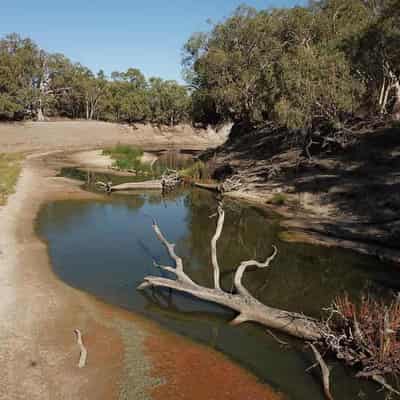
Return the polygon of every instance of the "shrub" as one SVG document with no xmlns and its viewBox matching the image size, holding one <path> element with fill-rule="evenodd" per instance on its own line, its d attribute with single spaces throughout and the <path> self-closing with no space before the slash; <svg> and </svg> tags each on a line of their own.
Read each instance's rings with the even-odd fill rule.
<svg viewBox="0 0 400 400">
<path fill-rule="evenodd" d="M 286 195 L 282 193 L 275 193 L 271 199 L 270 198 L 270 203 L 276 205 L 283 205 L 286 203 L 287 199 Z"/>
<path fill-rule="evenodd" d="M 194 179 L 200 179 L 205 180 L 210 179 L 210 172 L 208 168 L 207 164 L 201 161 L 196 161 L 194 164 L 187 168 L 181 171 L 181 175 L 184 177 L 188 177 Z"/>
<path fill-rule="evenodd" d="M 149 166 L 142 164 L 141 159 L 143 153 L 142 149 L 130 146 L 118 144 L 115 147 L 103 150 L 103 155 L 109 155 L 114 161 L 113 166 L 119 169 L 124 170 L 128 170 L 145 171 L 149 170 Z"/>
</svg>

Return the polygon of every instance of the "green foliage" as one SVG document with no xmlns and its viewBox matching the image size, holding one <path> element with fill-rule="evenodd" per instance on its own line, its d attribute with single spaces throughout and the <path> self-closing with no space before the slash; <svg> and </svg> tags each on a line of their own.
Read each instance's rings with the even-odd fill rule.
<svg viewBox="0 0 400 400">
<path fill-rule="evenodd" d="M 193 35 L 185 45 L 183 62 L 187 81 L 194 88 L 193 99 L 193 119 L 203 122 L 206 118 L 239 121 L 255 126 L 270 121 L 291 127 L 309 127 L 319 121 L 333 123 L 355 113 L 363 107 L 371 110 L 368 101 L 378 105 L 383 88 L 388 91 L 388 108 L 395 110 L 396 95 L 400 102 L 400 93 L 396 93 L 395 84 L 400 82 L 400 45 L 400 0 L 381 0 L 377 1 L 361 0 L 323 0 L 310 3 L 309 7 L 267 10 L 258 12 L 252 8 L 241 6 L 226 20 L 214 25 L 211 32 Z"/>
<path fill-rule="evenodd" d="M 18 154 L 0 154 L 0 205 L 4 205 L 8 196 L 14 192 L 15 185 L 21 170 L 21 166 L 22 156 Z"/>
<path fill-rule="evenodd" d="M 119 169 L 124 170 L 134 170 L 137 172 L 143 172 L 149 170 L 149 166 L 145 164 L 142 164 L 141 159 L 143 153 L 142 149 L 136 148 L 131 146 L 123 145 L 119 144 L 112 148 L 102 150 L 104 155 L 109 155 L 114 161 L 113 166 Z"/>
<path fill-rule="evenodd" d="M 0 119 L 40 118 L 44 116 L 62 116 L 73 118 L 97 119 L 127 123 L 148 122 L 156 124 L 173 125 L 190 120 L 206 124 L 226 121 L 240 122 L 245 126 L 256 126 L 270 122 L 291 127 L 311 127 L 321 122 L 330 124 L 343 121 L 358 112 L 390 114 L 394 118 L 400 118 L 400 0 L 321 0 L 310 2 L 309 6 L 258 11 L 250 7 L 241 6 L 228 18 L 212 26 L 210 32 L 193 34 L 184 46 L 183 63 L 184 75 L 189 87 L 161 78 L 146 79 L 142 72 L 135 68 L 113 72 L 109 78 L 101 71 L 96 74 L 78 63 L 73 63 L 61 54 L 47 53 L 29 39 L 12 34 L 0 39 Z"/>
<path fill-rule="evenodd" d="M 281 58 L 281 82 L 282 94 L 275 107 L 276 114 L 278 121 L 290 127 L 300 128 L 311 126 L 313 121 L 319 120 L 332 122 L 338 120 L 341 114 L 353 111 L 354 99 L 353 93 L 356 89 L 360 90 L 352 78 L 350 68 L 343 54 L 316 48 L 299 47 L 293 52 Z"/>
<path fill-rule="evenodd" d="M 207 164 L 201 161 L 196 161 L 196 162 L 187 168 L 181 171 L 180 172 L 181 176 L 186 177 L 193 179 L 200 180 L 210 179 L 210 172 L 207 166 Z"/>
<path fill-rule="evenodd" d="M 62 54 L 50 54 L 42 50 L 31 40 L 13 34 L 0 39 L 0 119 L 39 118 L 42 113 L 45 117 L 62 116 L 72 118 L 98 119 L 129 123 L 144 122 L 173 125 L 187 121 L 190 107 L 190 98 L 186 88 L 174 81 L 167 81 L 157 78 L 147 80 L 140 70 L 131 68 L 124 72 L 113 72 L 110 80 L 101 70 L 96 74 L 78 63 L 74 64 Z"/>
<path fill-rule="evenodd" d="M 186 88 L 185 88 L 174 81 L 164 81 L 159 78 L 150 78 L 149 85 L 150 83 L 149 92 L 150 120 L 156 123 L 174 126 L 177 122 L 187 119 L 190 101 Z"/>
<path fill-rule="evenodd" d="M 287 198 L 285 194 L 281 193 L 277 193 L 273 195 L 269 202 L 274 205 L 278 205 L 280 206 L 286 204 L 287 200 Z"/>
</svg>

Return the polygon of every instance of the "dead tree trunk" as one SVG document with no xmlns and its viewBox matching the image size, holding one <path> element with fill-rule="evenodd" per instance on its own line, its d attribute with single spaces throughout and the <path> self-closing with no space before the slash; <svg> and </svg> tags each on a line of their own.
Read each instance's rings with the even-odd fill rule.
<svg viewBox="0 0 400 400">
<path fill-rule="evenodd" d="M 392 113 L 392 116 L 394 120 L 400 120 L 400 82 L 398 79 L 394 85 L 394 92 L 395 100 Z"/>
<path fill-rule="evenodd" d="M 183 261 L 175 252 L 175 246 L 166 239 L 155 221 L 153 223 L 153 228 L 158 238 L 162 243 L 175 263 L 175 267 L 154 264 L 159 268 L 175 275 L 176 279 L 153 276 L 144 277 L 144 282 L 137 288 L 141 290 L 151 287 L 163 287 L 190 294 L 199 299 L 216 303 L 236 311 L 238 315 L 231 323 L 235 325 L 248 321 L 257 322 L 265 326 L 302 339 L 311 340 L 319 340 L 322 336 L 322 327 L 318 321 L 298 313 L 290 312 L 273 308 L 263 304 L 253 297 L 243 284 L 242 279 L 248 267 L 253 266 L 260 268 L 268 268 L 278 252 L 275 246 L 272 254 L 264 263 L 253 260 L 245 261 L 238 266 L 234 278 L 234 286 L 237 292 L 233 294 L 220 289 L 220 273 L 216 251 L 216 243 L 222 231 L 224 220 L 224 209 L 219 205 L 216 232 L 211 241 L 214 284 L 213 288 L 204 287 L 194 282 L 184 271 Z"/>
<path fill-rule="evenodd" d="M 86 99 L 85 104 L 85 108 L 86 120 L 89 120 L 90 115 L 89 108 L 89 101 L 90 100 Z"/>
<path fill-rule="evenodd" d="M 40 99 L 39 104 L 37 111 L 37 121 L 41 122 L 45 121 L 45 117 L 43 111 L 42 102 Z"/>
<path fill-rule="evenodd" d="M 336 357 L 351 366 L 361 365 L 361 372 L 356 376 L 374 380 L 382 385 L 385 389 L 394 393 L 399 393 L 385 381 L 384 374 L 392 373 L 397 374 L 398 366 L 387 368 L 364 341 L 356 338 L 365 336 L 361 333 L 359 324 L 354 316 L 354 329 L 349 328 L 349 333 L 342 327 L 342 323 L 348 324 L 349 320 L 340 309 L 345 309 L 349 302 L 345 300 L 333 305 L 330 317 L 325 321 L 319 321 L 301 314 L 273 308 L 263 304 L 253 297 L 242 283 L 245 272 L 251 266 L 259 268 L 268 268 L 279 252 L 273 245 L 273 253 L 264 263 L 252 260 L 242 262 L 238 267 L 235 273 L 233 282 L 236 292 L 232 293 L 224 291 L 220 284 L 220 273 L 217 255 L 217 242 L 221 235 L 225 216 L 220 203 L 217 211 L 218 218 L 216 231 L 211 240 L 211 262 L 213 269 L 213 288 L 209 288 L 199 285 L 190 278 L 184 271 L 183 260 L 175 253 L 175 246 L 166 239 L 155 221 L 153 221 L 153 228 L 158 238 L 165 247 L 176 266 L 167 266 L 154 263 L 155 266 L 174 275 L 175 279 L 166 277 L 150 276 L 145 277 L 143 282 L 137 289 L 142 290 L 151 287 L 167 288 L 189 294 L 196 298 L 218 304 L 234 310 L 238 313 L 232 324 L 236 325 L 245 322 L 255 322 L 265 326 L 308 341 L 314 342 L 336 355 Z M 310 343 L 315 357 L 321 369 L 325 396 L 328 400 L 332 400 L 329 384 L 329 369 L 315 346 Z M 395 335 L 396 331 L 392 327 L 397 325 L 400 302 L 391 305 L 389 309 L 385 308 L 387 314 L 390 310 L 391 318 L 385 316 L 386 335 Z M 331 324 L 332 315 L 340 315 L 338 327 Z M 392 342 L 392 358 L 399 359 L 396 355 L 397 343 Z M 384 339 L 385 355 L 388 351 L 388 346 Z M 389 318 L 392 323 L 389 327 Z M 379 326 L 379 335 L 382 336 Z"/>
</svg>

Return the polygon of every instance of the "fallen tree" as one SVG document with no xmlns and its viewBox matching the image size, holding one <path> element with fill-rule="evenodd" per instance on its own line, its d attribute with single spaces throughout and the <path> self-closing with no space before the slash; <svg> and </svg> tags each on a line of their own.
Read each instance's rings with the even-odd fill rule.
<svg viewBox="0 0 400 400">
<path fill-rule="evenodd" d="M 161 180 L 149 180 L 151 181 L 135 182 L 130 182 L 117 185 L 113 185 L 111 181 L 106 183 L 101 181 L 96 182 L 96 185 L 100 187 L 107 192 L 123 191 L 136 190 L 144 190 L 149 189 L 162 190 L 162 184 Z"/>
<path fill-rule="evenodd" d="M 147 288 L 167 288 L 192 295 L 196 298 L 218 304 L 234 310 L 238 313 L 231 323 L 237 325 L 246 322 L 254 322 L 295 337 L 308 341 L 315 357 L 321 369 L 324 392 L 328 399 L 332 399 L 329 384 L 329 370 L 317 348 L 330 352 L 348 365 L 357 366 L 359 371 L 358 377 L 374 380 L 393 393 L 400 394 L 386 382 L 385 376 L 400 374 L 400 299 L 396 300 L 388 309 L 384 304 L 369 303 L 370 308 L 364 302 L 359 315 L 355 311 L 355 307 L 348 299 L 341 303 L 338 299 L 329 310 L 329 317 L 325 320 L 319 320 L 297 313 L 273 308 L 261 303 L 243 286 L 243 276 L 249 267 L 268 268 L 279 253 L 274 245 L 272 254 L 263 262 L 253 260 L 243 261 L 235 271 L 233 282 L 235 293 L 224 291 L 220 283 L 220 271 L 217 254 L 217 243 L 221 235 L 226 214 L 220 202 L 216 214 L 218 216 L 216 230 L 211 240 L 211 260 L 213 276 L 213 287 L 209 288 L 200 285 L 193 281 L 185 272 L 182 258 L 175 253 L 175 245 L 166 239 L 156 222 L 153 220 L 153 229 L 160 242 L 164 245 L 175 266 L 161 265 L 154 261 L 154 266 L 173 275 L 174 278 L 155 276 L 146 276 L 138 289 L 143 290 Z M 384 316 L 378 319 L 379 313 Z"/>
<path fill-rule="evenodd" d="M 184 272 L 183 261 L 175 252 L 175 245 L 167 241 L 155 221 L 153 223 L 153 228 L 158 238 L 163 244 L 171 257 L 175 262 L 175 267 L 154 264 L 159 268 L 175 275 L 176 279 L 172 279 L 154 276 L 147 276 L 139 287 L 140 291 L 148 287 L 164 287 L 191 294 L 197 298 L 219 304 L 232 309 L 240 314 L 231 322 L 235 325 L 248 321 L 258 322 L 270 328 L 276 329 L 296 337 L 309 340 L 316 340 L 321 338 L 321 325 L 314 319 L 301 314 L 277 309 L 264 305 L 251 295 L 242 283 L 243 275 L 250 266 L 255 266 L 259 268 L 268 268 L 278 253 L 276 246 L 271 256 L 264 262 L 252 260 L 242 262 L 236 271 L 234 279 L 235 294 L 225 292 L 220 285 L 220 272 L 217 255 L 217 242 L 222 232 L 225 214 L 223 208 L 219 204 L 218 209 L 218 216 L 217 229 L 211 243 L 212 251 L 212 261 L 214 277 L 214 288 L 207 288 L 197 284 Z"/>
<path fill-rule="evenodd" d="M 176 187 L 181 183 L 181 179 L 179 174 L 176 170 L 167 169 L 163 174 L 160 179 L 156 180 L 151 180 L 139 182 L 129 182 L 117 185 L 113 185 L 111 181 L 107 182 L 97 181 L 96 185 L 108 193 L 119 191 L 142 190 L 160 190 L 166 192 L 172 190 Z"/>
</svg>

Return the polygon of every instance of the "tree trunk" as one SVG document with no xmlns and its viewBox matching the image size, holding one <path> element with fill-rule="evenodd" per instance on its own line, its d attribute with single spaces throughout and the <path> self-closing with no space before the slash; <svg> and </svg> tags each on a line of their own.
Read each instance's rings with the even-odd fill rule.
<svg viewBox="0 0 400 400">
<path fill-rule="evenodd" d="M 41 121 L 39 122 L 45 121 L 45 118 L 41 104 L 40 104 L 37 110 L 37 121 Z"/>
<path fill-rule="evenodd" d="M 384 78 L 381 89 L 380 94 L 379 101 L 380 113 L 383 114 L 385 113 L 386 109 L 387 94 L 387 90 L 388 86 L 386 84 L 386 78 Z"/>
<path fill-rule="evenodd" d="M 399 121 L 400 119 L 400 82 L 398 79 L 394 85 L 394 89 L 395 93 L 394 92 L 395 100 L 392 112 L 392 118 L 397 121 Z"/>
<path fill-rule="evenodd" d="M 45 120 L 45 118 L 43 110 L 43 104 L 42 97 L 40 97 L 38 101 L 37 114 L 37 121 L 41 121 L 41 122 Z M 42 87 L 41 88 L 42 90 Z"/>
<path fill-rule="evenodd" d="M 86 120 L 89 120 L 89 101 L 87 98 L 86 103 Z"/>
</svg>

